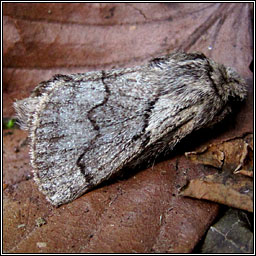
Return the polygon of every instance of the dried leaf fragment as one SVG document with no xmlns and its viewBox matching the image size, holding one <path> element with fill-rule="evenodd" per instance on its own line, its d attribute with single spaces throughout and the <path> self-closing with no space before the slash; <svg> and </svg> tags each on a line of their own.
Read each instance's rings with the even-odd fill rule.
<svg viewBox="0 0 256 256">
<path fill-rule="evenodd" d="M 190 180 L 187 186 L 183 188 L 182 195 L 193 197 L 200 199 L 205 199 L 224 204 L 252 212 L 253 210 L 253 180 L 249 177 L 253 177 L 253 135 L 250 133 L 241 137 L 235 138 L 216 144 L 211 144 L 196 151 L 185 153 L 186 157 L 198 164 L 208 165 L 222 170 L 221 171 L 203 178 L 199 179 Z"/>
<path fill-rule="evenodd" d="M 222 168 L 225 155 L 223 151 L 215 145 L 209 145 L 208 147 L 204 147 L 201 149 L 197 151 L 187 152 L 185 153 L 186 157 L 193 161 L 194 162 L 206 165 L 209 165 L 218 168 Z"/>
<path fill-rule="evenodd" d="M 216 168 L 222 169 L 222 171 L 235 171 L 236 173 L 241 169 L 249 171 L 252 171 L 253 167 L 253 160 L 252 145 L 253 141 L 252 134 L 249 134 L 241 138 L 236 138 L 232 139 L 216 144 L 211 144 L 200 149 L 196 151 L 190 152 L 185 153 L 186 157 L 196 163 L 201 164 L 212 166 Z"/>
<path fill-rule="evenodd" d="M 254 135 L 250 134 L 249 135 L 245 137 L 245 146 L 240 159 L 240 165 L 235 169 L 234 174 L 238 174 L 238 173 L 251 177 L 253 177 L 253 136 Z"/>
<path fill-rule="evenodd" d="M 200 199 L 205 199 L 227 205 L 233 207 L 253 212 L 253 184 L 252 179 L 241 175 L 228 175 L 218 174 L 210 175 L 200 179 L 192 179 L 182 190 L 181 195 L 186 196 L 192 197 Z"/>
</svg>

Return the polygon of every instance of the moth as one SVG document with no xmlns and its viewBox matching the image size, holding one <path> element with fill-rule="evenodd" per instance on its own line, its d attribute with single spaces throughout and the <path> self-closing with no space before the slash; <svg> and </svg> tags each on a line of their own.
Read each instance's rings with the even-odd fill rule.
<svg viewBox="0 0 256 256">
<path fill-rule="evenodd" d="M 28 130 L 31 138 L 31 161 L 35 181 L 48 200 L 55 206 L 70 202 L 122 170 L 126 170 L 155 157 L 163 152 L 171 151 L 180 140 L 193 131 L 214 125 L 230 113 L 234 103 L 244 100 L 247 93 L 245 81 L 231 68 L 218 64 L 201 53 L 190 53 L 178 52 L 151 60 L 147 64 L 135 67 L 66 75 L 56 75 L 51 79 L 45 82 L 41 82 L 34 90 L 29 98 L 15 102 L 14 105 L 22 128 Z"/>
</svg>

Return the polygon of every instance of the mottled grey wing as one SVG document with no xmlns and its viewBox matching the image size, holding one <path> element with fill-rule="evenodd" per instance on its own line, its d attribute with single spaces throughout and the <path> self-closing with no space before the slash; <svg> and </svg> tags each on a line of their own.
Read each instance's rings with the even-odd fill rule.
<svg viewBox="0 0 256 256">
<path fill-rule="evenodd" d="M 177 86 L 172 88 L 172 84 L 163 83 L 155 84 L 150 81 L 150 71 L 143 72 L 143 67 L 138 73 L 138 67 L 134 73 L 132 69 L 126 69 L 121 71 L 103 72 L 96 72 L 90 75 L 75 75 L 59 78 L 45 95 L 41 97 L 39 105 L 33 121 L 34 125 L 31 132 L 32 142 L 32 163 L 35 173 L 35 178 L 40 188 L 54 205 L 62 204 L 72 200 L 129 164 L 134 160 L 138 163 L 145 158 L 141 153 L 149 154 L 159 153 L 168 145 L 172 148 L 180 139 L 193 130 L 194 122 L 193 118 L 197 115 L 200 96 L 196 90 L 192 90 L 192 94 L 185 99 L 179 94 Z M 181 126 L 186 126 L 186 130 L 180 134 L 182 130 Z M 151 152 L 146 152 L 145 148 L 150 148 Z M 186 84 L 185 89 L 189 88 Z"/>
<path fill-rule="evenodd" d="M 32 133 L 32 162 L 39 187 L 53 204 L 58 205 L 72 200 L 109 177 L 131 161 L 142 152 L 143 148 L 159 141 L 158 147 L 164 146 L 162 137 L 171 130 L 192 119 L 197 110 L 180 115 L 178 113 L 194 105 L 196 98 L 192 102 L 188 100 L 182 104 L 179 97 L 173 91 L 173 98 L 161 94 L 161 85 L 157 87 L 145 81 L 146 77 L 143 72 L 139 75 L 131 71 L 122 73 L 103 73 L 91 80 L 86 78 L 80 79 L 74 75 L 71 83 L 67 81 L 57 83 L 54 87 L 40 103 L 40 108 L 34 121 L 35 127 Z M 177 138 L 174 139 L 173 146 L 177 143 Z M 171 138 L 164 142 L 171 143 Z M 161 152 L 161 148 L 156 149 Z"/>
<path fill-rule="evenodd" d="M 133 76 L 132 70 L 126 70 L 127 74 L 117 74 L 124 79 L 119 79 L 119 83 L 115 83 L 114 74 L 105 75 L 105 73 L 98 72 L 94 77 L 74 75 L 69 76 L 72 81 L 68 81 L 68 75 L 64 80 L 60 77 L 60 81 L 54 81 L 54 86 L 48 85 L 52 89 L 41 97 L 35 114 L 31 133 L 32 143 L 32 163 L 35 174 L 35 178 L 41 190 L 53 204 L 58 205 L 72 200 L 90 188 L 98 184 L 119 169 L 141 149 L 145 127 L 145 122 L 150 106 L 151 96 L 145 97 L 145 89 L 141 89 L 141 94 L 135 87 L 138 82 Z M 125 83 L 130 76 L 129 85 Z"/>
</svg>

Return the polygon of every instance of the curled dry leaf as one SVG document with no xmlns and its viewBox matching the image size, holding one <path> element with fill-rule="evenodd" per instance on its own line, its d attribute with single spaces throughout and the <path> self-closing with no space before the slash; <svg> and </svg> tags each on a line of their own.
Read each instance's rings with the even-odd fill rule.
<svg viewBox="0 0 256 256">
<path fill-rule="evenodd" d="M 252 173 L 248 176 L 252 176 L 253 166 L 253 145 L 252 147 L 253 139 L 253 134 L 248 134 L 240 138 L 234 138 L 224 142 L 216 144 L 211 144 L 193 152 L 185 152 L 186 157 L 196 163 L 212 166 L 222 170 L 223 171 L 228 171 L 238 173 L 241 169 Z"/>
<path fill-rule="evenodd" d="M 245 146 L 240 159 L 240 163 L 233 173 L 238 174 L 240 174 L 238 173 L 251 177 L 253 177 L 253 134 L 249 134 L 249 135 L 245 137 Z"/>
<path fill-rule="evenodd" d="M 253 183 L 251 179 L 242 175 L 238 176 L 223 174 L 216 174 L 203 177 L 204 178 L 190 180 L 187 186 L 184 187 L 180 195 L 188 196 L 200 199 L 206 199 L 233 207 L 253 212 Z"/>
<path fill-rule="evenodd" d="M 190 180 L 189 184 L 183 188 L 182 195 L 189 196 L 201 199 L 205 199 L 224 204 L 252 212 L 253 210 L 253 180 L 251 179 L 253 170 L 253 154 L 252 152 L 253 134 L 248 134 L 240 138 L 236 138 L 220 143 L 207 146 L 194 152 L 187 152 L 186 156 L 195 163 L 212 166 L 221 170 L 215 174 L 201 178 L 201 179 Z"/>
</svg>

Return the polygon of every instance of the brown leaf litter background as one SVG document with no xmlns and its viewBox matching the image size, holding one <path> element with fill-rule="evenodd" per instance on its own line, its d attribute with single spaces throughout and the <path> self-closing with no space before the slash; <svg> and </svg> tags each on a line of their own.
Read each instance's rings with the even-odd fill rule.
<svg viewBox="0 0 256 256">
<path fill-rule="evenodd" d="M 252 57 L 252 46 L 251 5 L 245 3 L 103 3 L 3 3 L 3 10 L 3 66 L 3 116 L 14 116 L 13 101 L 27 97 L 36 84 L 58 73 L 64 74 L 119 67 L 131 66 L 144 63 L 150 59 L 176 50 L 201 51 L 218 62 L 234 67 L 250 84 L 248 98 L 237 113 L 216 129 L 211 129 L 211 134 L 196 146 L 204 146 L 209 153 L 213 148 L 218 157 L 210 159 L 212 167 L 196 163 L 183 156 L 185 151 L 197 152 L 194 156 L 202 154 L 187 140 L 182 144 L 184 149 L 181 154 L 175 154 L 168 160 L 155 165 L 148 169 L 133 173 L 125 179 L 114 180 L 86 194 L 73 202 L 58 208 L 52 207 L 38 190 L 33 181 L 29 162 L 27 132 L 19 130 L 4 130 L 3 175 L 4 196 L 3 243 L 4 251 L 11 253 L 23 253 L 94 252 L 114 253 L 191 252 L 207 230 L 218 214 L 219 205 L 210 201 L 193 199 L 181 196 L 179 190 L 191 181 L 203 182 L 216 174 L 216 163 L 233 170 L 237 168 L 232 162 L 223 162 L 221 155 L 236 149 L 235 155 L 249 153 L 236 159 L 240 170 L 251 171 L 250 151 L 254 147 L 245 139 L 253 134 L 253 107 L 252 74 L 249 68 Z M 241 143 L 241 151 L 237 149 L 236 143 Z M 244 176 L 242 173 L 232 175 Z"/>
</svg>

